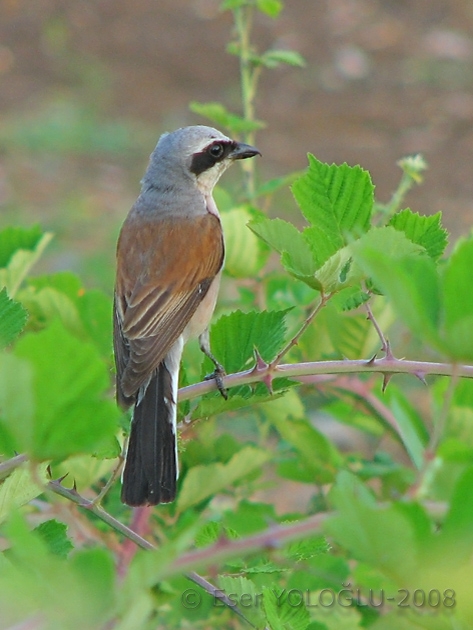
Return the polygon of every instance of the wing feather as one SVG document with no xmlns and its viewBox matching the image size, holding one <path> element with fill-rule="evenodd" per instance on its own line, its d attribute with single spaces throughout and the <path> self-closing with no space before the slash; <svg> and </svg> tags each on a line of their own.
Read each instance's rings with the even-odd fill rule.
<svg viewBox="0 0 473 630">
<path fill-rule="evenodd" d="M 152 374 L 186 326 L 206 294 L 213 280 L 222 267 L 224 254 L 223 238 L 219 219 L 215 215 L 208 213 L 194 217 L 145 220 L 132 214 L 123 226 L 119 240 L 117 253 L 118 263 L 115 293 L 114 341 L 117 370 L 117 398 L 122 405 L 130 406 L 139 388 L 148 381 Z"/>
</svg>

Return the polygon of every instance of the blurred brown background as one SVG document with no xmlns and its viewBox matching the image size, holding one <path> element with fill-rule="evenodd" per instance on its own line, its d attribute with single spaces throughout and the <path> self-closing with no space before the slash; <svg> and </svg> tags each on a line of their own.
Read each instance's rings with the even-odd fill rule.
<svg viewBox="0 0 473 630">
<path fill-rule="evenodd" d="M 219 101 L 239 113 L 238 59 L 224 52 L 232 34 L 231 13 L 219 11 L 220 0 L 0 0 L 0 224 L 37 222 L 57 235 L 46 262 L 51 269 L 71 268 L 84 274 L 88 284 L 111 289 L 114 245 L 119 226 L 140 188 L 138 183 L 159 133 L 179 126 L 206 122 L 188 111 L 188 101 Z M 269 47 L 296 49 L 307 59 L 307 67 L 264 71 L 256 114 L 268 123 L 256 140 L 265 158 L 259 162 L 260 178 L 279 176 L 305 166 L 307 151 L 326 161 L 358 163 L 371 171 L 380 201 L 387 201 L 401 174 L 394 162 L 408 153 L 423 152 L 430 166 L 423 185 L 410 193 L 407 203 L 421 213 L 443 211 L 445 224 L 456 235 L 471 229 L 473 203 L 473 3 L 469 0 L 289 0 L 277 21 L 258 14 L 252 39 L 261 51 Z M 292 203 L 288 194 L 270 209 L 273 215 L 286 214 Z"/>
</svg>

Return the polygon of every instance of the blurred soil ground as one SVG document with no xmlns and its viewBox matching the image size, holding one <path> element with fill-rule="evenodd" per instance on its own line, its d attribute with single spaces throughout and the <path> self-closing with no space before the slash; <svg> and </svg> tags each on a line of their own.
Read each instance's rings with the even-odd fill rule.
<svg viewBox="0 0 473 630">
<path fill-rule="evenodd" d="M 100 269 L 100 263 L 113 261 L 114 241 L 120 222 L 138 192 L 138 182 L 159 133 L 177 126 L 205 122 L 189 112 L 189 101 L 221 101 L 234 111 L 239 111 L 238 60 L 225 52 L 232 31 L 231 14 L 219 12 L 219 0 L 0 0 L 0 216 L 3 221 L 39 222 L 57 232 L 54 267 L 78 267 L 91 277 L 99 269 L 99 283 L 108 284 L 110 276 Z M 308 61 L 304 69 L 286 67 L 264 73 L 257 105 L 258 116 L 268 123 L 257 139 L 265 158 L 260 162 L 262 177 L 279 176 L 305 167 L 307 151 L 326 161 L 357 163 L 371 171 L 380 201 L 387 201 L 401 175 L 395 161 L 406 154 L 423 152 L 430 166 L 424 185 L 413 190 L 407 201 L 412 208 L 423 213 L 443 212 L 445 225 L 456 235 L 470 229 L 473 213 L 473 4 L 468 0 L 288 0 L 278 20 L 258 14 L 252 39 L 261 51 L 269 47 L 297 49 Z M 286 214 L 293 206 L 290 196 L 283 195 L 271 214 Z"/>
</svg>

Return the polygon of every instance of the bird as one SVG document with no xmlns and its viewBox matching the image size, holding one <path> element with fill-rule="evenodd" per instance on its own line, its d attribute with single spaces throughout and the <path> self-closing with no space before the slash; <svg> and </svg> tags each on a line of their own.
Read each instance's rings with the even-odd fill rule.
<svg viewBox="0 0 473 630">
<path fill-rule="evenodd" d="M 211 353 L 208 327 L 215 308 L 225 253 L 223 233 L 218 210 L 212 192 L 221 175 L 233 162 L 262 154 L 254 146 L 233 140 L 211 126 L 186 126 L 160 136 L 141 183 L 141 191 L 123 224 L 117 242 L 116 275 L 113 312 L 113 341 L 116 371 L 116 396 L 118 404 L 125 410 L 133 406 L 133 411 L 122 479 L 121 501 L 131 507 L 150 506 L 175 501 L 178 475 L 176 412 L 179 370 L 184 345 L 189 339 L 198 337 L 201 349 L 214 362 L 218 388 L 224 393 L 221 378 L 224 370 Z"/>
</svg>

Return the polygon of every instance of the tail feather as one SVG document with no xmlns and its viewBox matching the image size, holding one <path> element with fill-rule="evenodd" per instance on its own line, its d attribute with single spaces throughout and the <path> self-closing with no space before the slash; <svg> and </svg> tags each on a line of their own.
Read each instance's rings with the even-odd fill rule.
<svg viewBox="0 0 473 630">
<path fill-rule="evenodd" d="M 123 476 L 121 498 L 124 503 L 131 506 L 155 505 L 174 501 L 176 494 L 176 484 L 178 473 L 176 441 L 176 385 L 177 375 L 174 370 L 169 370 L 165 360 L 158 366 L 144 392 L 140 392 L 135 405 Z"/>
</svg>

